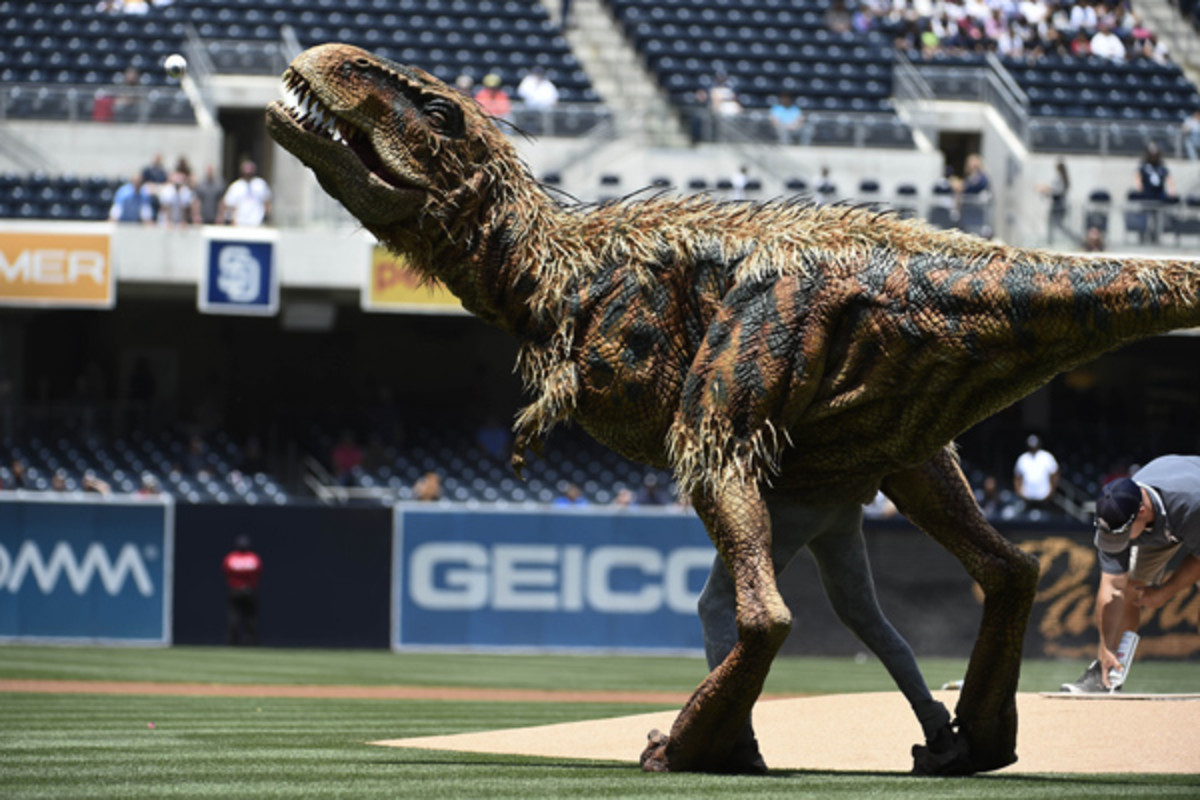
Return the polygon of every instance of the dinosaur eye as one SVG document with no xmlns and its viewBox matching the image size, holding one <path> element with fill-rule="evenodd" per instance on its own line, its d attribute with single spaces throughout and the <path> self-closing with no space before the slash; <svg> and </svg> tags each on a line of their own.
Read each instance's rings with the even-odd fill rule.
<svg viewBox="0 0 1200 800">
<path fill-rule="evenodd" d="M 438 99 L 430 102 L 424 109 L 425 116 L 432 128 L 437 132 L 450 135 L 456 135 L 461 130 L 461 117 L 457 108 L 450 102 Z"/>
</svg>

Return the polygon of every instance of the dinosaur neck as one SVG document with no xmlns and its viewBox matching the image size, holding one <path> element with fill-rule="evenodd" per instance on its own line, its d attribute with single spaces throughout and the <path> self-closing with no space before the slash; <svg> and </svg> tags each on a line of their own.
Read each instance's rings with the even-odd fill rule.
<svg viewBox="0 0 1200 800">
<path fill-rule="evenodd" d="M 535 337 L 557 318 L 573 271 L 579 264 L 578 247 L 572 243 L 572 214 L 559 208 L 518 162 L 513 164 L 492 164 L 478 182 L 481 195 L 471 208 L 459 210 L 451 221 L 430 225 L 431 242 L 416 259 L 418 270 L 442 282 L 473 314 L 523 340 Z"/>
</svg>

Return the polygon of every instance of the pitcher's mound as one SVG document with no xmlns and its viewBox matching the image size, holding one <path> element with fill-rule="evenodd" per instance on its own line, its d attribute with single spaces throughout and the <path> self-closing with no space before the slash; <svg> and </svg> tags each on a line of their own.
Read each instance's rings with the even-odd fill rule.
<svg viewBox="0 0 1200 800">
<path fill-rule="evenodd" d="M 1018 761 L 1003 772 L 1108 773 L 1200 773 L 1200 695 L 1139 695 L 1088 697 L 1085 703 L 1070 695 L 1018 694 Z M 821 696 L 760 702 L 754 712 L 755 726 L 766 763 L 774 769 L 910 772 L 912 764 L 910 750 L 921 739 L 919 726 L 902 696 L 896 692 Z M 466 734 L 381 741 L 372 744 L 396 747 L 629 762 L 636 763 L 651 728 L 669 731 L 677 710 L 618 718 Z M 952 709 L 958 698 L 957 692 L 938 692 L 934 695 Z"/>
</svg>

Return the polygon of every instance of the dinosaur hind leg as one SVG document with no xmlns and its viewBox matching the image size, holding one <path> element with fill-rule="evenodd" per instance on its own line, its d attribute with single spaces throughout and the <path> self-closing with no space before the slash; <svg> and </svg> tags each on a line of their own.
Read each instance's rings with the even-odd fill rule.
<svg viewBox="0 0 1200 800">
<path fill-rule="evenodd" d="M 771 552 L 771 536 L 766 507 L 754 482 L 747 480 L 715 490 L 711 495 L 694 497 L 696 507 L 735 585 L 737 605 L 737 643 L 721 663 L 714 668 L 689 699 L 675 721 L 668 737 L 653 732 L 640 760 L 645 771 L 691 771 L 718 772 L 739 771 L 735 751 L 774 658 L 790 629 L 791 615 L 776 588 Z"/>
<path fill-rule="evenodd" d="M 1002 768 L 1016 761 L 1016 694 L 1024 635 L 1032 607 L 1038 576 L 1037 562 L 1007 541 L 986 522 L 951 451 L 945 450 L 923 465 L 888 477 L 882 487 L 903 514 L 959 559 L 985 592 L 982 619 L 956 710 L 958 730 L 968 738 L 971 773 Z"/>
</svg>

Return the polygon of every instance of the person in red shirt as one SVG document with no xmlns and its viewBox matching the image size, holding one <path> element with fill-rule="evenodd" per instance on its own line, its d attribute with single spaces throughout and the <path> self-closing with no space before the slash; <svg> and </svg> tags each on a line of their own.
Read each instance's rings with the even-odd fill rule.
<svg viewBox="0 0 1200 800">
<path fill-rule="evenodd" d="M 227 619 L 227 643 L 232 645 L 241 643 L 257 645 L 258 591 L 262 568 L 261 558 L 252 549 L 249 537 L 241 534 L 235 541 L 234 549 L 225 556 L 223 570 L 228 588 Z"/>
</svg>

